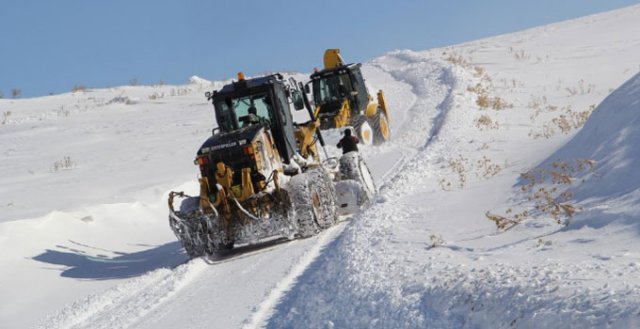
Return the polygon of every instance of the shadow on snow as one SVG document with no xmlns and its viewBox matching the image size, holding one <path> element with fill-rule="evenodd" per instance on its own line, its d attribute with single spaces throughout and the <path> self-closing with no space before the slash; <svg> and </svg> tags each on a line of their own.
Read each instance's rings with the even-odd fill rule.
<svg viewBox="0 0 640 329">
<path fill-rule="evenodd" d="M 56 246 L 67 251 L 63 251 L 47 249 L 46 251 L 32 258 L 37 261 L 51 264 L 67 266 L 68 268 L 62 270 L 61 277 L 100 280 L 135 277 L 159 268 L 173 268 L 187 261 L 188 257 L 185 253 L 178 241 L 131 253 L 115 252 L 120 256 L 112 257 L 108 257 L 104 255 L 92 256 L 88 255 L 83 251 L 62 246 Z M 70 243 L 79 244 L 72 241 Z"/>
</svg>

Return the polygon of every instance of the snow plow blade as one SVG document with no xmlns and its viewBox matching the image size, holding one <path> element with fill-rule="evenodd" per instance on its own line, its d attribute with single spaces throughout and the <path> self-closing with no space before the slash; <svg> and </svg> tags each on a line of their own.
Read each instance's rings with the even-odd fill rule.
<svg viewBox="0 0 640 329">
<path fill-rule="evenodd" d="M 170 212 L 169 217 L 170 227 L 191 258 L 220 253 L 231 249 L 237 244 L 254 244 L 263 239 L 274 237 L 283 237 L 292 240 L 295 236 L 295 228 L 291 222 L 292 218 L 275 213 L 270 214 L 264 218 L 258 218 L 245 208 L 236 199 L 230 208 L 230 212 L 244 214 L 235 221 L 226 221 L 213 206 L 205 208 L 200 206 L 200 197 L 189 196 L 181 192 L 169 192 L 169 204 Z M 176 196 L 182 199 L 180 210 L 175 210 L 173 206 Z"/>
</svg>

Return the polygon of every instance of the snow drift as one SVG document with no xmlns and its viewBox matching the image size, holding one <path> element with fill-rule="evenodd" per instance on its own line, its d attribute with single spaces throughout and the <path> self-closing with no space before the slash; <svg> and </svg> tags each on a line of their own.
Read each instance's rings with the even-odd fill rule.
<svg viewBox="0 0 640 329">
<path fill-rule="evenodd" d="M 559 159 L 589 159 L 594 160 L 596 164 L 594 170 L 597 175 L 590 175 L 589 179 L 575 188 L 575 196 L 580 201 L 590 198 L 614 198 L 638 190 L 640 186 L 640 134 L 640 72 L 616 90 L 597 107 L 584 126 L 575 137 L 546 160 L 541 167 L 547 166 Z"/>
</svg>

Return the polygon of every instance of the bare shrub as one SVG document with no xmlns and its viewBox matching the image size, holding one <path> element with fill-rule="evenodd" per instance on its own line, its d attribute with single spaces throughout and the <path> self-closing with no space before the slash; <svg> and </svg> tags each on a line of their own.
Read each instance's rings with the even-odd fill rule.
<svg viewBox="0 0 640 329">
<path fill-rule="evenodd" d="M 488 211 L 485 213 L 485 217 L 490 220 L 493 221 L 499 230 L 507 230 L 513 227 L 521 222 L 527 218 L 528 218 L 529 214 L 526 210 L 520 213 L 512 214 L 512 210 L 508 209 L 506 213 L 508 217 L 502 216 L 497 214 L 493 214 Z"/>
<path fill-rule="evenodd" d="M 83 85 L 74 85 L 71 91 L 74 93 L 81 92 L 85 92 L 87 88 Z"/>
<path fill-rule="evenodd" d="M 455 187 L 462 189 L 466 183 L 466 176 L 467 168 L 469 160 L 461 155 L 459 155 L 458 158 L 450 159 L 448 161 L 448 168 L 452 171 L 457 175 L 457 183 L 455 183 L 445 179 L 442 179 L 438 182 L 443 190 L 451 190 Z"/>
<path fill-rule="evenodd" d="M 490 116 L 483 114 L 477 119 L 476 120 L 476 124 L 475 124 L 478 129 L 482 131 L 487 130 L 492 130 L 499 129 L 499 123 L 496 121 L 492 120 Z"/>
<path fill-rule="evenodd" d="M 530 58 L 528 55 L 526 55 L 524 50 L 519 51 L 515 52 L 515 58 L 518 60 L 524 60 Z"/>
<path fill-rule="evenodd" d="M 571 106 L 564 107 L 561 109 L 562 113 L 557 117 L 553 118 L 551 122 L 543 124 L 542 132 L 538 132 L 530 131 L 529 136 L 535 139 L 543 137 L 548 138 L 556 134 L 556 129 L 565 134 L 569 133 L 573 130 L 581 128 L 586 122 L 596 107 L 595 104 L 591 104 L 587 110 L 583 111 L 573 111 Z M 557 107 L 548 106 L 547 111 L 556 111 Z M 531 120 L 535 119 L 535 116 L 531 116 Z"/>
<path fill-rule="evenodd" d="M 477 150 L 478 151 L 486 150 L 490 148 L 490 144 L 486 142 L 482 144 Z"/>
<path fill-rule="evenodd" d="M 560 108 L 557 106 L 552 105 L 548 105 L 542 108 L 537 108 L 534 112 L 530 117 L 531 122 L 535 122 L 535 121 L 540 114 L 544 113 L 548 113 L 557 112 Z M 566 108 L 562 108 L 563 111 Z"/>
<path fill-rule="evenodd" d="M 555 135 L 555 131 L 551 126 L 547 125 L 543 125 L 542 130 L 543 131 L 533 131 L 533 130 L 529 132 L 528 136 L 534 139 L 546 138 L 547 139 Z"/>
<path fill-rule="evenodd" d="M 508 49 L 509 53 L 513 55 L 517 61 L 522 61 L 531 59 L 531 55 L 526 53 L 524 50 L 516 50 L 512 47 L 509 47 Z"/>
<path fill-rule="evenodd" d="M 138 86 L 138 84 L 139 84 L 137 79 L 135 78 L 130 80 L 129 81 L 129 85 L 132 86 Z"/>
<path fill-rule="evenodd" d="M 151 94 L 147 97 L 151 100 L 157 100 L 165 97 L 165 93 L 164 92 L 160 93 L 155 92 Z"/>
<path fill-rule="evenodd" d="M 491 102 L 491 107 L 495 110 L 501 110 L 509 108 L 513 108 L 513 105 L 507 102 L 503 99 L 500 97 L 494 97 Z"/>
<path fill-rule="evenodd" d="M 507 102 L 500 97 L 491 97 L 486 94 L 479 94 L 476 103 L 481 109 L 486 109 L 491 108 L 495 110 L 501 110 L 514 107 L 513 105 Z"/>
<path fill-rule="evenodd" d="M 64 156 L 63 160 L 59 160 L 55 161 L 52 167 L 52 172 L 56 172 L 62 170 L 67 170 L 76 167 L 76 163 L 74 161 L 73 162 L 69 156 Z"/>
<path fill-rule="evenodd" d="M 65 105 L 61 105 L 59 109 L 54 109 L 53 112 L 55 112 L 58 116 L 62 116 L 66 117 L 70 116 L 70 111 L 65 109 L 64 106 Z"/>
<path fill-rule="evenodd" d="M 179 96 L 183 96 L 188 94 L 192 92 L 191 89 L 187 88 L 172 88 L 170 92 L 170 96 L 172 97 Z"/>
<path fill-rule="evenodd" d="M 490 96 L 491 84 L 490 77 L 489 79 L 487 75 L 482 76 L 487 78 L 473 86 L 468 86 L 467 91 L 477 94 L 476 104 L 482 109 L 487 109 L 491 108 L 495 110 L 500 110 L 513 107 L 513 105 L 507 102 L 503 99 L 497 96 L 493 97 Z"/>
<path fill-rule="evenodd" d="M 511 82 L 510 87 L 514 89 L 520 87 L 524 87 L 524 83 L 521 81 L 514 79 L 512 79 Z"/>
<path fill-rule="evenodd" d="M 474 66 L 474 76 L 477 77 L 481 77 L 486 76 L 485 69 L 479 66 Z"/>
<path fill-rule="evenodd" d="M 22 90 L 20 89 L 15 88 L 11 90 L 12 98 L 15 99 L 20 98 L 22 94 Z"/>
<path fill-rule="evenodd" d="M 428 247 L 428 249 L 436 248 L 437 247 L 442 246 L 445 242 L 441 235 L 437 234 L 431 234 L 430 237 L 431 243 Z"/>
<path fill-rule="evenodd" d="M 564 89 L 568 92 L 569 96 L 576 96 L 578 93 L 577 89 L 575 87 L 571 88 L 572 87 L 568 87 Z"/>
<path fill-rule="evenodd" d="M 476 178 L 483 179 L 488 179 L 498 174 L 502 170 L 501 166 L 493 163 L 490 159 L 485 156 L 474 162 L 473 161 L 460 155 L 456 158 L 450 159 L 448 161 L 448 168 L 456 175 L 457 181 L 453 182 L 446 179 L 442 179 L 438 182 L 441 188 L 446 191 L 450 191 L 456 188 L 463 189 L 467 182 L 467 175 L 470 173 L 475 173 Z"/>
<path fill-rule="evenodd" d="M 10 111 L 4 111 L 3 114 L 3 118 L 1 123 L 4 124 L 6 124 L 8 120 L 8 119 L 12 112 Z"/>
<path fill-rule="evenodd" d="M 476 100 L 476 104 L 482 109 L 486 109 L 490 107 L 491 105 L 491 100 L 489 96 L 485 94 L 479 94 Z"/>
<path fill-rule="evenodd" d="M 528 108 L 532 109 L 537 110 L 541 109 L 542 107 L 548 104 L 548 100 L 546 96 L 541 96 L 543 97 L 534 97 L 530 100 L 528 104 Z"/>
<path fill-rule="evenodd" d="M 451 64 L 460 66 L 464 68 L 470 68 L 471 66 L 470 61 L 471 63 L 471 59 L 467 59 L 462 56 L 455 53 L 452 53 L 448 55 L 448 56 L 445 60 Z"/>
<path fill-rule="evenodd" d="M 3 99 L 4 98 L 4 94 L 0 89 L 0 99 Z"/>
<path fill-rule="evenodd" d="M 578 176 L 584 177 L 594 172 L 595 161 L 591 159 L 577 159 L 572 162 L 562 161 L 555 161 L 550 167 L 522 173 L 521 177 L 523 184 L 519 191 L 525 194 L 528 201 L 532 203 L 533 210 L 542 215 L 550 216 L 556 223 L 567 225 L 576 213 L 580 211 L 581 207 L 574 203 L 572 188 Z M 527 209 L 513 215 L 510 208 L 505 215 L 492 214 L 488 211 L 484 214 L 487 219 L 495 222 L 499 230 L 506 230 L 518 224 L 528 217 L 531 211 Z M 585 182 L 586 178 L 582 178 L 580 182 Z"/>
<path fill-rule="evenodd" d="M 577 86 L 564 88 L 568 92 L 569 96 L 573 96 L 589 94 L 595 90 L 595 85 L 593 84 L 586 84 L 584 80 L 582 79 L 578 81 Z"/>
<path fill-rule="evenodd" d="M 480 83 L 478 83 L 474 86 L 471 86 L 467 87 L 467 91 L 472 92 L 479 95 L 487 94 L 488 93 L 488 89 Z"/>
<path fill-rule="evenodd" d="M 129 97 L 123 96 L 116 96 L 106 103 L 106 105 L 108 105 L 116 103 L 120 103 L 128 105 L 130 105 L 134 103 Z"/>
<path fill-rule="evenodd" d="M 496 175 L 502 171 L 502 167 L 499 165 L 492 162 L 492 160 L 485 156 L 483 156 L 482 159 L 476 161 L 476 177 L 481 178 L 487 179 L 492 177 Z"/>
</svg>

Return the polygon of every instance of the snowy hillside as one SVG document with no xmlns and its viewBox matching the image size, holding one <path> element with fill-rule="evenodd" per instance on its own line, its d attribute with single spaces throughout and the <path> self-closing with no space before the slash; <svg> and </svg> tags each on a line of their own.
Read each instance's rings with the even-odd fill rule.
<svg viewBox="0 0 640 329">
<path fill-rule="evenodd" d="M 197 191 L 197 169 L 193 164 L 194 153 L 215 124 L 212 108 L 202 94 L 225 84 L 195 77 L 185 86 L 129 86 L 21 100 L 2 99 L 0 203 L 0 294 L 5 302 L 0 309 L 0 327 L 14 328 L 309 328 L 533 328 L 640 327 L 640 240 L 637 217 L 640 210 L 638 132 L 640 113 L 640 5 L 628 8 L 446 48 L 422 51 L 398 50 L 364 64 L 363 71 L 371 90 L 384 89 L 391 110 L 392 142 L 382 146 L 361 148 L 381 191 L 370 207 L 315 237 L 288 242 L 243 246 L 227 258 L 189 260 L 168 227 L 166 201 L 169 190 Z M 327 133 L 329 153 L 336 154 L 337 131 Z"/>
<path fill-rule="evenodd" d="M 614 92 L 601 103 L 584 127 L 574 138 L 551 156 L 547 162 L 551 162 L 556 158 L 593 159 L 596 164 L 593 171 L 600 176 L 595 179 L 590 179 L 576 188 L 576 196 L 580 201 L 590 198 L 607 198 L 623 196 L 630 196 L 635 191 L 640 189 L 640 177 L 635 172 L 640 166 L 640 160 L 637 156 L 640 152 L 640 129 L 638 125 L 640 121 L 640 74 L 637 74 Z"/>
</svg>

